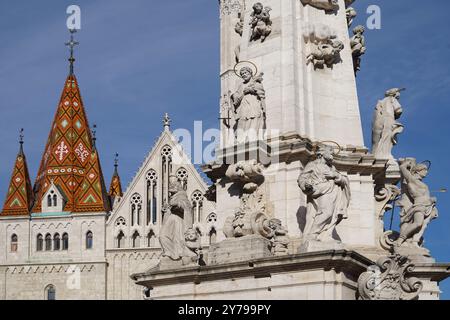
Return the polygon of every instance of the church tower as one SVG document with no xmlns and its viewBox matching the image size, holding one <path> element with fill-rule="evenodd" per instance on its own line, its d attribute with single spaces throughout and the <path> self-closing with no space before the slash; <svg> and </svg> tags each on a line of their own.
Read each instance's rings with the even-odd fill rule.
<svg viewBox="0 0 450 320">
<path fill-rule="evenodd" d="M 21 138 L 21 145 L 4 208 L 0 217 L 0 271 L 2 275 L 0 282 L 0 299 L 15 300 L 40 299 L 106 299 L 105 222 L 110 209 L 110 205 L 96 146 L 95 132 L 91 131 L 76 77 L 74 73 L 74 47 L 79 43 L 74 40 L 74 31 L 71 31 L 71 40 L 66 44 L 70 49 L 70 68 L 54 118 L 34 186 L 32 190 Z"/>
</svg>

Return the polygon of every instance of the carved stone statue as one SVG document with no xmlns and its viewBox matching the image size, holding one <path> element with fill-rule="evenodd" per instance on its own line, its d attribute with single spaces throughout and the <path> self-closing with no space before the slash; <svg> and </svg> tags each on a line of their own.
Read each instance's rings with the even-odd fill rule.
<svg viewBox="0 0 450 320">
<path fill-rule="evenodd" d="M 250 40 L 251 41 L 261 40 L 261 43 L 265 41 L 272 31 L 272 23 L 270 15 L 271 7 L 264 7 L 262 3 L 258 2 L 253 5 L 253 12 L 251 15 L 252 18 L 250 24 L 252 31 L 251 35 Z"/>
<path fill-rule="evenodd" d="M 346 14 L 348 26 L 349 28 L 352 24 L 354 19 L 356 18 L 357 14 L 356 10 L 352 7 L 348 7 L 346 10 Z"/>
<path fill-rule="evenodd" d="M 354 36 L 352 37 L 350 42 L 351 46 L 355 75 L 359 70 L 360 72 L 361 60 L 361 56 L 365 54 L 366 50 L 366 46 L 364 34 L 365 30 L 364 26 L 360 25 L 353 29 L 353 32 Z"/>
<path fill-rule="evenodd" d="M 231 100 L 235 110 L 235 117 L 236 123 L 235 128 L 235 134 L 238 141 L 259 137 L 265 128 L 266 116 L 265 90 L 262 83 L 263 81 L 263 73 L 254 78 L 253 70 L 248 67 L 243 67 L 239 73 L 243 80 L 243 82 L 235 93 L 231 95 Z"/>
<path fill-rule="evenodd" d="M 376 107 L 373 120 L 372 141 L 372 152 L 377 158 L 386 159 L 394 159 L 392 152 L 393 146 L 397 144 L 397 135 L 403 132 L 404 126 L 397 121 L 403 113 L 403 108 L 399 102 L 400 96 L 400 92 L 405 89 L 394 88 L 386 92 L 385 97 L 382 101 L 379 101 Z"/>
<path fill-rule="evenodd" d="M 160 233 L 160 243 L 163 251 L 162 256 L 169 258 L 174 261 L 178 261 L 184 258 L 188 258 L 197 257 L 187 245 L 186 242 L 185 233 L 192 228 L 193 224 L 191 212 L 192 212 L 191 204 L 186 192 L 181 184 L 175 176 L 171 176 L 169 183 L 169 202 L 168 207 L 165 213 Z"/>
<path fill-rule="evenodd" d="M 396 246 L 404 246 L 420 248 L 423 241 L 422 237 L 430 221 L 438 217 L 438 212 L 436 208 L 436 198 L 431 197 L 430 190 L 423 180 L 428 174 L 428 167 L 424 164 L 417 164 L 415 159 L 411 158 L 399 160 L 402 179 L 402 198 L 397 202 L 401 209 L 401 223 L 399 239 L 397 241 Z"/>
<path fill-rule="evenodd" d="M 241 37 L 242 37 L 244 28 L 244 21 L 242 15 L 240 19 L 236 24 L 235 27 L 235 32 Z M 240 59 L 241 46 L 238 44 L 235 49 L 235 59 L 236 63 L 239 63 Z"/>
<path fill-rule="evenodd" d="M 393 255 L 388 257 L 379 259 L 376 265 L 369 267 L 367 271 L 361 274 L 358 280 L 358 290 L 359 300 L 413 300 L 417 299 L 422 290 L 423 286 L 422 282 L 418 279 L 412 277 L 408 278 L 407 274 L 413 271 L 414 267 L 407 258 L 397 255 Z"/>
<path fill-rule="evenodd" d="M 332 236 L 334 229 L 342 220 L 347 218 L 347 211 L 350 203 L 351 195 L 348 177 L 340 173 L 333 164 L 334 159 L 332 148 L 323 145 L 316 153 L 318 159 L 308 163 L 298 180 L 298 184 L 301 189 L 307 196 L 308 205 L 307 210 L 306 224 L 304 232 L 304 239 L 309 240 L 335 242 Z"/>
<path fill-rule="evenodd" d="M 269 236 L 271 240 L 272 245 L 271 250 L 274 256 L 281 256 L 289 254 L 288 245 L 289 247 L 290 240 L 288 236 L 288 232 L 282 225 L 281 220 L 277 219 L 270 219 L 269 222 L 269 228 L 273 231 Z"/>
<path fill-rule="evenodd" d="M 201 246 L 200 238 L 197 232 L 197 231 L 192 228 L 189 228 L 185 233 L 185 242 L 187 247 L 191 252 L 191 254 L 187 255 L 186 255 L 182 258 L 183 260 L 183 265 L 199 265 L 201 261 L 203 258 L 203 254 Z"/>
<path fill-rule="evenodd" d="M 335 63 L 336 64 L 341 61 L 340 53 L 344 48 L 344 44 L 340 40 L 332 39 L 325 43 L 314 44 L 315 47 L 312 52 L 307 58 L 307 66 L 309 63 L 313 63 L 315 69 L 318 68 L 322 68 L 326 66 L 331 69 Z"/>
<path fill-rule="evenodd" d="M 338 0 L 301 0 L 302 4 L 306 6 L 306 5 L 310 5 L 315 8 L 327 11 L 336 11 L 339 9 L 339 5 Z"/>
</svg>

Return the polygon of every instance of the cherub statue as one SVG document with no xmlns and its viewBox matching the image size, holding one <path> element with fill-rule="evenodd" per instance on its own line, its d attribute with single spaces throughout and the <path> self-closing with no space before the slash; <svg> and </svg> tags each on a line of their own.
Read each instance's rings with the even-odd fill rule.
<svg viewBox="0 0 450 320">
<path fill-rule="evenodd" d="M 348 26 L 349 28 L 352 24 L 354 19 L 356 18 L 357 14 L 356 10 L 352 7 L 348 7 L 346 10 L 346 14 Z"/>
<path fill-rule="evenodd" d="M 272 31 L 271 27 L 272 23 L 270 15 L 271 7 L 265 7 L 259 2 L 253 5 L 253 12 L 251 15 L 252 19 L 250 24 L 252 31 L 250 41 L 255 41 L 260 39 L 263 43 Z"/>
<path fill-rule="evenodd" d="M 185 242 L 186 246 L 190 251 L 191 252 L 186 252 L 182 259 L 183 261 L 183 265 L 191 265 L 193 264 L 198 265 L 201 260 L 202 260 L 203 256 L 203 254 L 199 237 L 197 231 L 192 228 L 189 228 L 185 233 Z"/>
<path fill-rule="evenodd" d="M 429 188 L 422 180 L 428 175 L 428 166 L 422 163 L 418 165 L 415 158 L 408 158 L 406 159 L 399 159 L 400 169 L 402 177 L 402 198 L 397 202 L 401 209 L 401 218 L 400 235 L 395 246 L 403 246 L 408 244 L 417 247 L 421 247 L 422 239 L 425 230 L 430 222 L 438 217 L 438 212 L 436 206 L 437 199 L 432 197 Z"/>
<path fill-rule="evenodd" d="M 339 40 L 335 39 L 331 39 L 328 43 L 321 43 L 317 45 L 313 51 L 307 58 L 307 65 L 313 62 L 314 68 L 322 68 L 325 66 L 332 68 L 334 64 L 338 63 L 341 59 L 340 57 L 340 53 L 344 48 L 344 44 Z"/>
<path fill-rule="evenodd" d="M 361 60 L 361 56 L 365 54 L 366 50 L 366 46 L 364 34 L 365 30 L 364 26 L 360 25 L 353 29 L 353 32 L 354 36 L 352 37 L 350 42 L 351 46 L 352 53 L 354 65 L 354 69 L 355 73 L 360 70 Z"/>
</svg>

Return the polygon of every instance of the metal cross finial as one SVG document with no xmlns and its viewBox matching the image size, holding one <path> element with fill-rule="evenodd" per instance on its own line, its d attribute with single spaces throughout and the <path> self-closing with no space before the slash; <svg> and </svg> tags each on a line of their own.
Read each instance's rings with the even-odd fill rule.
<svg viewBox="0 0 450 320">
<path fill-rule="evenodd" d="M 165 113 L 164 119 L 163 120 L 164 128 L 167 130 L 171 129 L 170 128 L 171 120 L 168 114 L 169 113 Z"/>
<path fill-rule="evenodd" d="M 119 154 L 117 153 L 115 154 L 114 165 L 115 169 L 114 174 L 117 175 L 118 175 L 118 170 Z"/>
<path fill-rule="evenodd" d="M 23 154 L 23 150 L 24 138 L 24 129 L 22 128 L 21 127 L 19 136 L 20 150 L 20 154 Z"/>
<path fill-rule="evenodd" d="M 74 50 L 75 46 L 79 45 L 79 42 L 75 41 L 74 39 L 74 35 L 77 31 L 76 29 L 73 29 L 69 30 L 71 34 L 70 41 L 64 44 L 70 48 L 70 56 L 69 60 L 70 64 L 70 75 L 73 75 L 74 71 L 74 64 L 75 60 L 74 55 Z"/>
</svg>

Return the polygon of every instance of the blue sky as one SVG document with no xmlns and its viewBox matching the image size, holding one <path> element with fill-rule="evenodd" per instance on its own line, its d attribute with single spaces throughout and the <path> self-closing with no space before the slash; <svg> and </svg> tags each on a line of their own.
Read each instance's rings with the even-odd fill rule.
<svg viewBox="0 0 450 320">
<path fill-rule="evenodd" d="M 34 179 L 54 114 L 68 70 L 68 52 L 64 45 L 68 38 L 65 9 L 72 3 L 82 7 L 82 29 L 77 38 L 81 44 L 76 50 L 75 72 L 78 78 L 90 122 L 98 124 L 98 144 L 107 184 L 112 174 L 114 153 L 120 152 L 120 170 L 125 186 L 132 177 L 162 129 L 162 114 L 169 111 L 175 127 L 191 129 L 195 120 L 202 120 L 204 128 L 216 127 L 219 107 L 219 17 L 217 0 L 176 0 L 164 1 L 132 0 L 126 1 L 116 0 L 76 1 L 54 0 L 37 1 L 21 0 L 0 0 L 0 127 L 2 131 L 0 138 L 0 199 L 4 198 L 18 147 L 18 130 L 25 127 L 26 150 L 31 174 Z M 362 70 L 358 75 L 358 91 L 366 144 L 370 146 L 371 122 L 374 105 L 389 87 L 405 87 L 409 90 L 401 96 L 405 111 L 401 121 L 407 126 L 394 153 L 397 157 L 414 156 L 421 160 L 431 160 L 433 164 L 428 182 L 432 190 L 450 186 L 448 171 L 450 162 L 449 139 L 450 67 L 447 60 L 450 56 L 450 41 L 447 34 L 450 29 L 450 0 L 436 0 L 427 2 L 404 0 L 356 0 L 355 7 L 360 13 L 354 24 L 364 24 L 367 17 L 365 13 L 368 4 L 378 4 L 382 10 L 382 30 L 367 30 L 366 37 L 368 50 L 362 61 Z M 426 244 L 438 261 L 450 261 L 450 194 L 438 194 L 440 218 L 431 224 L 426 234 Z M 450 280 L 442 286 L 445 299 L 450 299 Z"/>
</svg>

